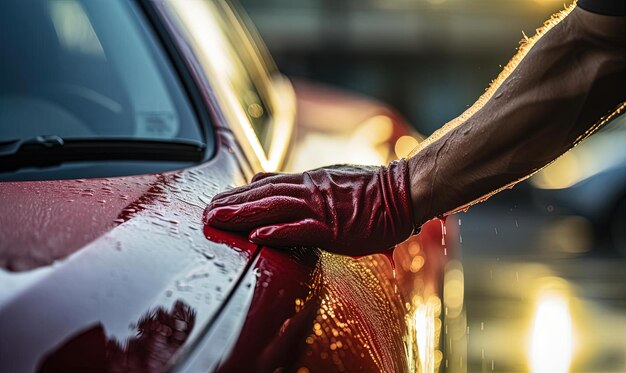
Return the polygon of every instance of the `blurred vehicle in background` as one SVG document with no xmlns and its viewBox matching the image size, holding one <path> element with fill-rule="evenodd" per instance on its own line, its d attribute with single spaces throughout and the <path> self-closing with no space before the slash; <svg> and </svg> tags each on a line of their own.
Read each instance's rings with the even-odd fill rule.
<svg viewBox="0 0 626 373">
<path fill-rule="evenodd" d="M 626 255 L 626 153 L 623 149 L 626 145 L 626 116 L 621 115 L 605 127 L 548 166 L 530 179 L 530 183 L 535 187 L 534 194 L 536 201 L 543 207 L 562 217 L 555 224 L 561 228 L 560 234 L 569 235 L 579 243 L 572 242 L 569 247 L 572 252 L 589 250 L 593 246 L 609 254 Z"/>
<path fill-rule="evenodd" d="M 202 211 L 215 193 L 246 183 L 259 171 L 294 171 L 336 162 L 382 164 L 408 153 L 420 138 L 396 112 L 378 101 L 308 82 L 291 83 L 277 71 L 250 23 L 229 2 L 220 0 L 148 0 L 144 1 L 18 0 L 0 2 L 0 203 L 0 370 L 8 372 L 159 371 L 279 372 L 380 371 L 388 372 L 435 371 L 460 353 L 465 331 L 462 266 L 457 260 L 458 226 L 455 220 L 429 222 L 418 235 L 395 248 L 392 263 L 383 254 L 351 259 L 312 249 L 284 251 L 254 245 L 239 235 L 202 227 Z"/>
</svg>

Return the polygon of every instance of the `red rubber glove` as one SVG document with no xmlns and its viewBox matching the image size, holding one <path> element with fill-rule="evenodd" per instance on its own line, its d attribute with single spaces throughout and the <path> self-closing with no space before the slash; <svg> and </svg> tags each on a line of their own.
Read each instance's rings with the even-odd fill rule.
<svg viewBox="0 0 626 373">
<path fill-rule="evenodd" d="M 298 246 L 317 247 L 333 252 L 346 255 L 365 255 L 386 250 L 409 237 L 414 230 L 407 161 L 399 160 L 391 163 L 386 167 L 374 167 L 339 165 L 307 171 L 302 174 L 259 174 L 254 177 L 251 184 L 216 195 L 205 211 L 205 223 L 219 229 L 249 232 L 249 240 L 255 243 L 275 247 L 291 247 Z"/>
</svg>

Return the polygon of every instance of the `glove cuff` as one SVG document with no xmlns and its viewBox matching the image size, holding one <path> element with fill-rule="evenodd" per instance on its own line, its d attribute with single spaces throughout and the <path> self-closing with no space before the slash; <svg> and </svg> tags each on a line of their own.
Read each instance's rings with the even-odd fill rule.
<svg viewBox="0 0 626 373">
<path fill-rule="evenodd" d="M 382 179 L 384 183 L 385 197 L 391 207 L 390 212 L 392 215 L 392 223 L 393 234 L 400 238 L 405 239 L 414 234 L 419 233 L 420 227 L 416 227 L 413 221 L 413 208 L 412 204 L 410 182 L 408 162 L 404 159 L 393 161 L 386 167 L 382 167 Z"/>
</svg>

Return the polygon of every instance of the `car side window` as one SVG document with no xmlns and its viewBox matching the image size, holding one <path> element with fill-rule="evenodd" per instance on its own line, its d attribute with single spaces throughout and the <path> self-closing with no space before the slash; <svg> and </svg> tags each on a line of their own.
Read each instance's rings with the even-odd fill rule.
<svg viewBox="0 0 626 373">
<path fill-rule="evenodd" d="M 230 5 L 223 1 L 217 0 L 196 0 L 192 1 L 178 0 L 171 0 L 166 3 L 180 21 L 180 25 L 187 30 L 198 53 L 198 57 L 202 65 L 210 71 L 213 79 L 227 85 L 227 90 L 234 93 L 234 97 L 226 98 L 230 105 L 235 106 L 244 114 L 264 152 L 268 155 L 271 144 L 272 108 L 264 87 L 269 74 L 256 51 L 245 28 L 240 22 Z"/>
</svg>

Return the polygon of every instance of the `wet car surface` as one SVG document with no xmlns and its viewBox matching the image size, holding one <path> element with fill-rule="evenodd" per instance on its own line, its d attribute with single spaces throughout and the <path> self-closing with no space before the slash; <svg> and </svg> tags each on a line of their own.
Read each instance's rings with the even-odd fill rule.
<svg viewBox="0 0 626 373">
<path fill-rule="evenodd" d="M 240 92 L 218 72 L 220 54 L 207 53 L 199 32 L 218 32 L 203 28 L 213 20 L 233 22 L 251 48 L 253 36 L 227 2 L 215 2 L 217 8 L 186 8 L 187 1 L 142 1 L 131 9 L 139 14 L 145 28 L 151 26 L 179 72 L 195 111 L 211 117 L 203 138 L 215 150 L 193 166 L 167 164 L 164 171 L 117 175 L 116 163 L 105 164 L 109 177 L 81 178 L 81 171 L 56 166 L 76 176 L 55 179 L 47 168 L 27 170 L 29 180 L 44 172 L 40 180 L 0 182 L 0 330 L 0 370 L 15 372 L 42 371 L 296 371 L 301 372 L 332 371 L 434 371 L 443 365 L 443 320 L 461 315 L 462 299 L 458 276 L 445 284 L 444 273 L 459 274 L 449 259 L 457 256 L 457 220 L 433 221 L 425 226 L 421 234 L 398 246 L 392 256 L 376 255 L 360 258 L 339 257 L 317 249 L 295 248 L 286 252 L 253 245 L 240 235 L 213 230 L 202 225 L 202 212 L 215 193 L 246 183 L 257 172 L 264 170 L 294 170 L 317 166 L 316 144 L 328 142 L 333 162 L 352 162 L 356 143 L 363 144 L 362 159 L 378 165 L 405 154 L 417 140 L 401 117 L 381 103 L 301 81 L 293 86 L 277 72 L 269 73 L 259 50 L 247 56 L 232 56 L 250 77 L 256 96 Z M 327 126 L 337 113 L 341 113 L 343 126 Z M 447 286 L 451 308 L 446 306 L 441 292 Z"/>
<path fill-rule="evenodd" d="M 356 259 L 303 249 L 287 253 L 255 247 L 240 236 L 212 230 L 201 225 L 203 206 L 222 186 L 213 180 L 230 180 L 237 172 L 227 150 L 203 167 L 157 176 L 16 183 L 3 183 L 2 205 L 35 212 L 34 217 L 21 217 L 30 227 L 35 221 L 44 235 L 34 235 L 20 244 L 24 251 L 3 251 L 6 267 L 19 272 L 3 273 L 2 341 L 0 348 L 12 356 L 2 364 L 14 371 L 29 371 L 34 369 L 119 367 L 143 369 L 148 366 L 165 367 L 178 355 L 191 354 L 192 345 L 202 343 L 227 298 L 241 302 L 239 313 L 229 312 L 228 337 L 237 339 L 237 328 L 243 328 L 230 358 L 220 367 L 220 371 L 240 371 L 242 363 L 247 369 L 300 366 L 343 371 L 354 365 L 368 371 L 403 371 L 416 363 L 417 346 L 413 321 L 406 323 L 413 307 L 431 307 L 431 318 L 423 321 L 433 323 L 442 307 L 437 298 L 441 256 L 440 227 L 436 226 L 429 241 L 424 242 L 425 233 L 395 250 L 396 271 L 386 256 L 379 255 Z M 411 304 L 414 291 L 403 294 L 404 289 L 413 289 L 413 282 L 423 285 L 417 293 L 434 295 L 429 304 Z M 3 227 L 13 226 L 13 231 L 3 231 L 3 237 L 14 237 L 14 243 L 27 232 L 16 228 L 4 213 Z M 216 344 L 208 344 L 215 360 L 206 362 L 208 354 L 203 356 L 202 367 L 214 367 L 224 357 L 216 352 Z M 260 361 L 250 359 L 250 351 L 259 351 Z M 28 190 L 28 204 L 15 196 L 25 196 Z M 67 227 L 81 227 L 78 234 Z M 425 262 L 438 264 L 429 269 Z M 238 358 L 238 351 L 249 359 Z"/>
<path fill-rule="evenodd" d="M 224 166 L 215 168 L 229 177 L 202 178 L 203 169 L 189 170 L 171 175 L 105 180 L 100 179 L 45 182 L 46 194 L 39 194 L 47 201 L 38 205 L 35 197 L 30 197 L 35 217 L 27 222 L 29 227 L 36 220 L 38 210 L 52 214 L 50 227 L 39 223 L 44 242 L 32 241 L 25 244 L 18 258 L 3 257 L 16 268 L 29 269 L 36 264 L 42 267 L 29 271 L 3 275 L 8 283 L 1 318 L 4 351 L 14 357 L 9 361 L 2 359 L 12 371 L 33 371 L 38 357 L 50 353 L 49 349 L 63 339 L 84 332 L 95 324 L 104 329 L 108 340 L 124 345 L 137 331 L 138 326 L 129 329 L 154 312 L 184 307 L 193 317 L 195 324 L 205 324 L 216 312 L 243 272 L 256 247 L 242 241 L 234 251 L 231 246 L 207 241 L 202 231 L 201 216 L 205 199 L 220 188 L 212 180 L 230 180 L 237 172 Z M 146 354 L 140 366 L 149 365 L 151 359 L 167 362 L 176 350 L 165 344 L 151 354 Z M 12 187 L 36 191 L 44 182 L 4 183 L 2 197 L 10 198 Z M 199 334 L 199 328 L 190 328 L 189 320 L 176 327 L 185 329 L 184 337 L 178 336 L 180 345 L 189 337 Z M 46 257 L 54 247 L 48 241 L 77 252 Z M 131 185 L 135 191 L 145 191 L 133 201 L 119 185 Z M 55 229 L 54 222 L 81 227 L 80 234 L 64 229 Z M 85 209 L 89 204 L 90 219 L 73 213 L 72 208 Z M 80 220 L 99 220 L 103 233 Z M 67 219 L 45 204 L 61 204 Z M 2 205 L 8 208 L 20 200 L 3 199 Z M 14 234 L 20 236 L 27 233 L 13 226 Z M 60 193 L 50 193 L 55 183 Z M 81 239 L 90 240 L 83 246 Z M 4 227 L 13 225 L 6 221 Z M 93 366 L 101 366 L 97 360 Z"/>
</svg>

